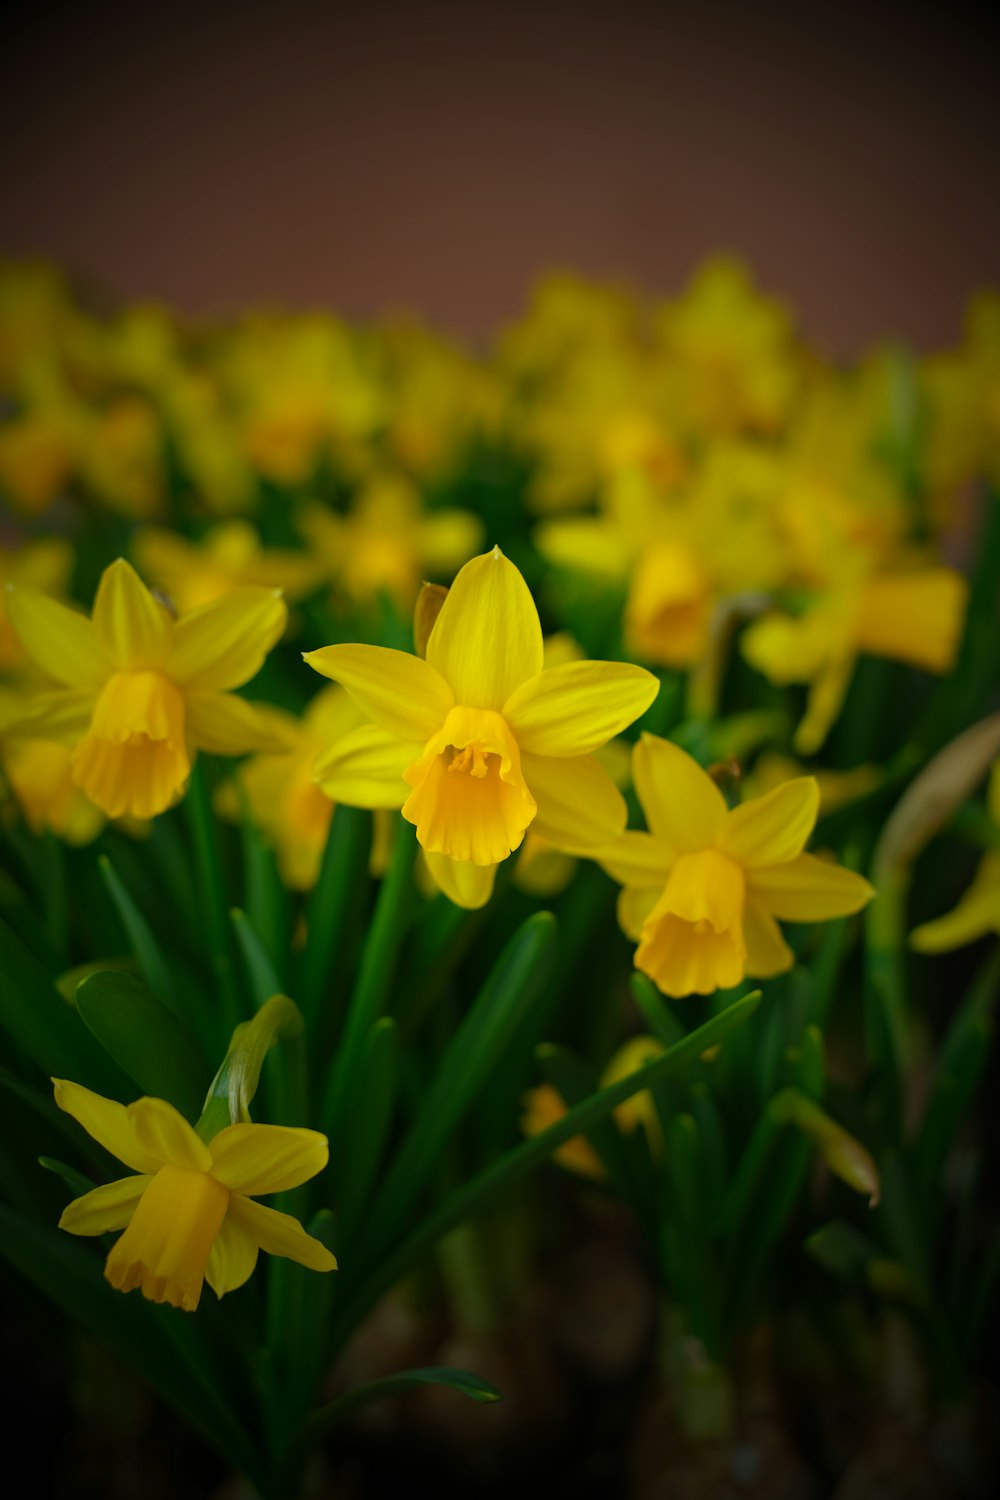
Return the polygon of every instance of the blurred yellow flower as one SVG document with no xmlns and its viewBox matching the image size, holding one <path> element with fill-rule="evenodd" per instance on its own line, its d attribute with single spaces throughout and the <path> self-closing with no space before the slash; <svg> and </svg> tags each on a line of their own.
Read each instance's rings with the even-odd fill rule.
<svg viewBox="0 0 1000 1500">
<path fill-rule="evenodd" d="M 335 645 L 304 655 L 311 667 L 341 682 L 371 722 L 347 737 L 317 764 L 317 781 L 334 800 L 369 807 L 402 807 L 403 816 L 415 826 L 434 879 L 455 903 L 474 909 L 489 900 L 498 863 L 519 847 L 529 826 L 569 853 L 603 844 L 624 826 L 625 803 L 593 752 L 645 711 L 656 695 L 657 680 L 641 668 L 621 663 L 573 662 L 543 672 L 542 632 L 533 600 L 517 568 L 496 549 L 465 564 L 448 593 L 427 642 L 426 660 L 397 651 L 365 645 Z"/>
<path fill-rule="evenodd" d="M 104 1275 L 113 1287 L 125 1293 L 139 1287 L 145 1299 L 195 1311 L 206 1279 L 219 1298 L 243 1285 L 252 1274 L 260 1251 L 284 1257 L 317 1271 L 336 1270 L 336 1258 L 294 1218 L 253 1201 L 258 1196 L 292 1190 L 325 1169 L 328 1159 L 327 1137 L 311 1130 L 253 1123 L 233 1123 L 205 1142 L 169 1102 L 146 1096 L 127 1106 L 100 1096 L 78 1084 L 54 1078 L 55 1101 L 103 1147 L 137 1174 L 100 1186 L 67 1204 L 58 1226 L 75 1235 L 94 1236 L 124 1230 L 107 1256 Z"/>
<path fill-rule="evenodd" d="M 75 784 L 72 778 L 70 750 L 64 745 L 34 738 L 19 732 L 19 721 L 28 710 L 28 700 L 0 686 L 0 771 L 29 828 L 37 835 L 49 831 L 72 845 L 83 846 L 97 836 L 104 824 L 104 816 Z"/>
<path fill-rule="evenodd" d="M 730 811 L 714 781 L 690 756 L 665 740 L 644 733 L 633 754 L 633 780 L 650 832 L 628 832 L 595 857 L 623 887 L 618 908 L 622 930 L 639 944 L 634 962 L 664 993 L 676 997 L 734 987 L 745 977 L 768 978 L 791 968 L 794 959 L 775 920 L 818 922 L 858 911 L 873 896 L 872 887 L 861 876 L 802 852 L 817 817 L 818 790 L 813 777 L 797 778 Z"/>
<path fill-rule="evenodd" d="M 308 543 L 310 554 L 324 573 L 351 602 L 369 604 L 385 593 L 404 611 L 412 607 L 425 574 L 451 573 L 469 559 L 482 540 L 482 520 L 468 512 L 453 508 L 428 511 L 423 508 L 417 491 L 399 475 L 382 475 L 367 482 L 346 514 L 315 504 L 304 507 L 299 518 L 300 530 Z"/>
<path fill-rule="evenodd" d="M 73 566 L 73 549 L 68 539 L 52 536 L 28 541 L 11 551 L 0 545 L 0 671 L 7 671 L 24 663 L 25 654 L 7 616 L 7 584 L 27 584 L 51 594 L 63 595 L 68 585 Z"/>
<path fill-rule="evenodd" d="M 315 782 L 314 767 L 317 758 L 357 726 L 362 716 L 343 689 L 332 684 L 315 695 L 301 718 L 274 708 L 259 710 L 285 745 L 284 750 L 252 756 L 239 766 L 232 781 L 222 786 L 216 805 L 225 816 L 239 817 L 241 791 L 255 824 L 275 849 L 282 878 L 292 889 L 306 890 L 315 885 L 335 806 Z"/>
<path fill-rule="evenodd" d="M 52 739 L 72 747 L 71 766 L 75 782 L 107 816 L 149 818 L 165 810 L 183 794 L 196 749 L 227 755 L 271 747 L 275 737 L 252 705 L 230 692 L 253 676 L 284 628 L 288 612 L 277 591 L 244 588 L 175 620 L 122 558 L 104 570 L 91 620 L 27 585 L 8 586 L 8 616 L 27 654 L 58 687 L 35 695 L 25 728 L 38 738 Z"/>
<path fill-rule="evenodd" d="M 821 747 L 840 710 L 859 654 L 864 653 L 904 662 L 938 674 L 947 674 L 953 668 L 961 638 L 968 587 L 965 577 L 950 569 L 929 567 L 872 576 L 829 593 L 799 616 L 770 611 L 751 623 L 741 638 L 741 649 L 747 660 L 774 684 L 809 683 L 808 709 L 795 734 L 795 749 L 802 754 L 812 754 Z"/>
<path fill-rule="evenodd" d="M 248 522 L 236 520 L 215 526 L 195 542 L 168 530 L 156 528 L 138 532 L 132 546 L 140 571 L 167 596 L 175 609 L 181 614 L 215 600 L 243 585 L 280 589 L 291 601 L 302 597 L 313 589 L 323 575 L 317 561 L 296 550 L 264 548 L 256 529 Z"/>
</svg>

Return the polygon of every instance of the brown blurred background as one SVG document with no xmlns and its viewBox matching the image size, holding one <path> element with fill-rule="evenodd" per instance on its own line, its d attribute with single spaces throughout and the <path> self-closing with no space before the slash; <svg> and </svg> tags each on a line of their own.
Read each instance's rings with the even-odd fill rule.
<svg viewBox="0 0 1000 1500">
<path fill-rule="evenodd" d="M 455 331 L 478 334 L 516 311 L 537 272 L 557 265 L 634 278 L 653 291 L 673 291 L 703 255 L 724 247 L 748 256 L 766 284 L 798 304 L 807 332 L 830 352 L 851 352 L 881 334 L 901 334 L 926 347 L 955 337 L 968 292 L 1000 281 L 999 54 L 995 27 L 962 6 L 774 6 L 553 3 L 408 3 L 177 4 L 38 7 L 8 30 L 0 58 L 0 254 L 52 256 L 126 297 L 163 299 L 198 314 L 258 303 L 337 306 L 353 314 L 406 305 Z"/>
</svg>

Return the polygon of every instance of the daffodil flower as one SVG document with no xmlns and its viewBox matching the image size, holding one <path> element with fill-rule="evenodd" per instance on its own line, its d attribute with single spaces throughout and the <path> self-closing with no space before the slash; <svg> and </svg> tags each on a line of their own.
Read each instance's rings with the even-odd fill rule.
<svg viewBox="0 0 1000 1500">
<path fill-rule="evenodd" d="M 129 564 L 120 558 L 103 572 L 91 619 L 26 585 L 8 589 L 8 617 L 28 655 L 59 688 L 36 696 L 29 717 L 31 735 L 70 745 L 73 780 L 107 816 L 149 818 L 165 810 L 182 796 L 196 749 L 226 756 L 274 746 L 274 734 L 251 704 L 229 692 L 253 676 L 284 628 L 288 612 L 277 590 L 242 588 L 175 620 L 165 605 L 152 595 Z"/>
<path fill-rule="evenodd" d="M 231 1124 L 206 1143 L 167 1101 L 146 1096 L 127 1106 L 102 1097 L 76 1083 L 54 1079 L 56 1105 L 76 1119 L 99 1144 L 138 1174 L 99 1186 L 66 1206 L 58 1226 L 76 1235 L 89 1236 L 124 1230 L 107 1257 L 104 1274 L 112 1286 L 125 1293 L 138 1287 L 146 1298 L 192 1311 L 197 1308 L 206 1278 L 219 1298 L 243 1285 L 253 1272 L 260 1250 L 288 1258 L 319 1272 L 336 1269 L 336 1258 L 292 1217 L 254 1201 L 254 1197 L 294 1189 L 324 1169 L 329 1156 L 326 1137 L 312 1130 L 251 1123 Z"/>
<path fill-rule="evenodd" d="M 856 874 L 802 851 L 817 818 L 819 795 L 815 779 L 799 777 L 730 811 L 715 782 L 683 750 L 655 736 L 643 735 L 633 754 L 633 780 L 650 832 L 628 832 L 597 857 L 604 868 L 625 887 L 619 898 L 619 921 L 625 933 L 639 944 L 634 963 L 668 995 L 706 994 L 738 984 L 745 977 L 768 978 L 792 968 L 793 958 L 775 919 L 808 922 L 822 921 L 859 911 L 874 894 L 869 882 Z"/>
<path fill-rule="evenodd" d="M 948 913 L 918 927 L 912 932 L 910 941 L 913 948 L 922 953 L 939 953 L 963 947 L 991 933 L 1000 935 L 1000 851 L 992 847 L 983 855 L 971 884 L 956 906 Z M 988 810 L 992 821 L 1000 828 L 1000 761 L 992 769 L 987 796 Z"/>
<path fill-rule="evenodd" d="M 860 652 L 907 663 L 941 675 L 952 671 L 960 642 L 968 587 L 965 579 L 952 569 L 933 567 L 906 572 L 878 574 L 832 590 L 801 616 L 795 617 L 776 611 L 763 615 L 744 632 L 740 645 L 745 658 L 774 684 L 809 683 L 808 709 L 795 734 L 795 748 L 803 755 L 819 750 L 839 713 Z"/>
<path fill-rule="evenodd" d="M 265 548 L 255 528 L 247 521 L 237 520 L 216 525 L 196 543 L 165 529 L 151 528 L 141 531 L 134 540 L 133 552 L 144 574 L 167 595 L 181 614 L 247 585 L 281 590 L 293 602 L 310 592 L 321 580 L 321 570 L 316 560 L 294 549 Z"/>
<path fill-rule="evenodd" d="M 574 662 L 544 671 L 542 633 L 534 602 L 517 568 L 497 548 L 462 567 L 427 640 L 426 659 L 371 645 L 334 645 L 305 655 L 311 667 L 341 682 L 370 722 L 341 741 L 315 768 L 319 785 L 338 802 L 369 807 L 399 807 L 415 828 L 435 881 L 456 904 L 474 909 L 489 900 L 497 865 L 519 847 L 529 827 L 569 853 L 607 843 L 625 826 L 625 802 L 593 752 L 645 711 L 657 693 L 657 679 L 639 667 L 622 663 Z"/>
</svg>

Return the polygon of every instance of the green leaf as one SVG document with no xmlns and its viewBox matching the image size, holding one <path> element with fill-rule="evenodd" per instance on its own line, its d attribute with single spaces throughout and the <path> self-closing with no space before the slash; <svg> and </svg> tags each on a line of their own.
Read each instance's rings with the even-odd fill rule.
<svg viewBox="0 0 1000 1500">
<path fill-rule="evenodd" d="M 171 970 L 149 924 L 118 875 L 107 856 L 101 856 L 98 861 L 101 872 L 145 980 L 153 992 L 178 1018 L 183 1018 Z"/>
<path fill-rule="evenodd" d="M 38 1157 L 39 1163 L 44 1169 L 53 1173 L 61 1179 L 75 1196 L 82 1196 L 90 1192 L 97 1184 L 76 1169 L 54 1158 L 43 1156 Z"/>
<path fill-rule="evenodd" d="M 879 1258 L 879 1251 L 873 1242 L 844 1220 L 836 1219 L 812 1233 L 804 1242 L 805 1252 L 831 1275 L 851 1285 L 862 1286 L 866 1284 L 868 1265 Z"/>
<path fill-rule="evenodd" d="M 684 1030 L 680 1022 L 670 1011 L 652 982 L 645 975 L 635 972 L 630 978 L 630 991 L 651 1033 L 657 1037 L 665 1047 L 670 1047 L 682 1038 Z"/>
<path fill-rule="evenodd" d="M 526 921 L 502 952 L 470 1010 L 446 1050 L 433 1081 L 424 1094 L 418 1114 L 384 1184 L 359 1253 L 390 1242 L 439 1161 L 442 1150 L 481 1091 L 528 1009 L 537 999 L 553 964 L 557 930 L 555 920 L 549 913 L 538 913 Z"/>
<path fill-rule="evenodd" d="M 340 953 L 358 913 L 358 894 L 367 888 L 371 817 L 369 813 L 349 807 L 338 807 L 332 819 L 319 876 L 307 908 L 307 937 L 301 960 L 301 969 L 295 992 L 299 996 L 308 1034 L 312 1039 L 318 1035 L 324 1002 L 328 1005 L 334 955 Z"/>
<path fill-rule="evenodd" d="M 349 1244 L 353 1229 L 368 1200 L 372 1184 L 377 1174 L 396 1103 L 400 1062 L 400 1040 L 397 1026 L 391 1018 L 381 1018 L 373 1027 L 359 1065 L 356 1111 L 352 1121 L 351 1148 L 342 1153 L 335 1165 L 338 1189 L 341 1243 Z"/>
<path fill-rule="evenodd" d="M 249 978 L 255 1006 L 260 1009 L 271 996 L 282 992 L 282 987 L 271 959 L 261 939 L 247 915 L 239 909 L 233 909 L 229 914 Z"/>
<path fill-rule="evenodd" d="M 197 1117 L 203 1096 L 206 1068 L 193 1043 L 171 1012 L 156 999 L 142 981 L 130 974 L 105 970 L 83 979 L 76 992 L 77 1010 L 96 1039 L 145 1095 L 166 1099 L 190 1120 Z"/>
<path fill-rule="evenodd" d="M 72 1006 L 68 1004 L 36 958 L 5 923 L 0 919 L 0 1022 L 16 1043 L 46 1075 L 67 1078 L 118 1098 L 125 1084 L 124 1077 L 95 1041 Z"/>
<path fill-rule="evenodd" d="M 375 1401 L 427 1385 L 446 1387 L 480 1404 L 491 1404 L 503 1400 L 503 1394 L 495 1386 L 468 1371 L 451 1367 L 428 1367 L 388 1376 L 352 1390 L 322 1407 L 309 1418 L 308 1427 L 311 1436 L 315 1437 L 334 1428 L 356 1410 Z"/>
<path fill-rule="evenodd" d="M 381 1294 L 415 1267 L 432 1246 L 449 1230 L 482 1211 L 528 1173 L 550 1157 L 555 1150 L 576 1135 L 588 1133 L 599 1122 L 609 1117 L 619 1104 L 684 1068 L 752 1015 L 761 1000 L 760 990 L 740 998 L 638 1071 L 602 1089 L 586 1101 L 570 1108 L 559 1121 L 505 1153 L 426 1216 L 392 1253 L 385 1256 L 344 1307 L 334 1332 L 343 1337 Z"/>
</svg>

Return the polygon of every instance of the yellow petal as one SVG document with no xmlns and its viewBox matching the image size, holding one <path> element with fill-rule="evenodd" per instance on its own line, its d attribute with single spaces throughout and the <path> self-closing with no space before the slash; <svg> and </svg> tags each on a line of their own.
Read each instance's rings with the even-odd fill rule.
<svg viewBox="0 0 1000 1500">
<path fill-rule="evenodd" d="M 147 1174 L 123 1178 L 98 1187 L 69 1203 L 63 1211 L 58 1227 L 71 1233 L 86 1236 L 121 1230 L 129 1223 L 141 1196 L 151 1179 Z"/>
<path fill-rule="evenodd" d="M 571 757 L 596 751 L 646 711 L 658 693 L 659 681 L 643 668 L 624 663 L 579 661 L 544 670 L 536 677 L 519 686 L 502 710 L 522 749 L 538 755 Z"/>
<path fill-rule="evenodd" d="M 257 1242 L 228 1210 L 226 1216 L 209 1253 L 205 1277 L 214 1292 L 220 1298 L 244 1285 L 256 1267 L 259 1250 Z"/>
<path fill-rule="evenodd" d="M 615 581 L 625 577 L 629 568 L 630 551 L 619 526 L 606 520 L 584 517 L 543 523 L 535 530 L 535 541 L 540 553 L 556 566 L 593 573 Z"/>
<path fill-rule="evenodd" d="M 632 941 L 637 942 L 641 939 L 643 926 L 658 900 L 661 894 L 662 887 L 624 887 L 619 893 L 617 904 L 617 919 L 622 930 Z"/>
<path fill-rule="evenodd" d="M 7 616 L 26 652 L 48 676 L 75 689 L 87 687 L 97 688 L 114 668 L 89 618 L 81 613 L 57 602 L 38 590 L 26 585 L 8 585 Z"/>
<path fill-rule="evenodd" d="M 493 551 L 471 560 L 458 572 L 427 642 L 427 661 L 447 682 L 457 702 L 464 706 L 500 710 L 516 688 L 542 670 L 542 632 L 534 601 L 518 569 L 495 547 Z"/>
<path fill-rule="evenodd" d="M 156 600 L 128 562 L 120 557 L 104 571 L 96 595 L 93 612 L 94 628 L 101 643 L 118 670 L 129 670 L 161 666 L 169 653 L 172 637 L 172 620 L 165 607 Z"/>
<path fill-rule="evenodd" d="M 729 813 L 718 840 L 718 846 L 748 869 L 787 863 L 800 854 L 815 824 L 819 805 L 818 786 L 814 777 L 799 777 L 784 783 L 762 797 L 752 799 Z"/>
<path fill-rule="evenodd" d="M 587 853 L 612 842 L 624 831 L 627 815 L 625 802 L 608 773 L 596 758 L 588 755 L 567 759 L 542 757 L 526 754 L 522 756 L 522 768 L 526 783 L 538 807 L 531 830 L 568 853 Z"/>
<path fill-rule="evenodd" d="M 303 655 L 303 659 L 315 670 L 341 683 L 364 714 L 377 724 L 404 740 L 425 742 L 440 729 L 454 702 L 454 694 L 435 668 L 419 657 L 394 649 L 358 644 L 332 645 Z"/>
<path fill-rule="evenodd" d="M 205 1172 L 211 1169 L 211 1155 L 206 1144 L 177 1110 L 165 1100 L 151 1097 L 144 1097 L 127 1106 L 127 1114 L 140 1144 L 157 1161 L 182 1169 L 198 1172 Z"/>
<path fill-rule="evenodd" d="M 783 920 L 807 922 L 823 921 L 852 914 L 860 910 L 875 894 L 873 887 L 859 874 L 809 854 L 802 854 L 786 863 L 752 870 L 749 875 L 749 891 L 770 914 Z"/>
<path fill-rule="evenodd" d="M 497 867 L 476 865 L 468 861 L 455 860 L 445 856 L 424 851 L 424 861 L 435 883 L 448 899 L 463 909 L 476 910 L 484 906 L 492 895 Z"/>
<path fill-rule="evenodd" d="M 821 748 L 843 705 L 857 659 L 853 652 L 832 657 L 817 673 L 809 688 L 807 696 L 807 710 L 793 737 L 795 751 L 802 756 L 813 755 Z"/>
<path fill-rule="evenodd" d="M 637 831 L 625 831 L 611 846 L 595 851 L 593 856 L 613 879 L 625 885 L 662 887 L 668 878 L 674 859 L 673 853 L 665 843 L 651 835 Z"/>
<path fill-rule="evenodd" d="M 248 701 L 230 693 L 218 692 L 199 692 L 186 695 L 186 722 L 189 741 L 194 748 L 218 755 L 241 755 L 252 751 L 279 752 L 286 747 L 286 740 L 267 713 Z"/>
<path fill-rule="evenodd" d="M 483 541 L 483 523 L 478 516 L 458 508 L 442 508 L 427 513 L 419 525 L 420 551 L 423 565 L 432 572 L 449 572 L 464 563 Z"/>
<path fill-rule="evenodd" d="M 97 700 L 95 689 L 86 689 L 82 691 L 62 691 L 38 694 L 26 702 L 12 732 L 24 736 L 54 741 L 69 746 L 75 744 L 88 729 Z"/>
<path fill-rule="evenodd" d="M 185 730 L 185 702 L 179 689 L 161 673 L 154 670 L 139 670 L 131 672 L 117 672 L 109 677 L 98 699 L 89 730 L 73 751 L 71 762 L 74 781 L 108 817 L 132 816 L 147 819 L 163 811 L 182 795 L 191 767 Z"/>
<path fill-rule="evenodd" d="M 668 741 L 649 734 L 643 734 L 633 753 L 633 781 L 651 832 L 678 853 L 709 847 L 714 843 L 724 825 L 727 813 L 726 804 L 717 786 L 691 756 Z"/>
<path fill-rule="evenodd" d="M 265 1252 L 287 1258 L 316 1271 L 331 1271 L 337 1268 L 336 1258 L 319 1240 L 307 1234 L 298 1221 L 292 1217 L 238 1195 L 234 1195 L 230 1201 L 229 1215 L 237 1226 Z"/>
<path fill-rule="evenodd" d="M 784 939 L 776 922 L 755 900 L 747 899 L 743 915 L 743 933 L 746 946 L 746 974 L 753 978 L 766 979 L 787 971 L 794 966 L 794 956 Z"/>
<path fill-rule="evenodd" d="M 410 787 L 403 779 L 403 772 L 423 754 L 423 743 L 404 740 L 375 724 L 366 724 L 342 737 L 328 750 L 317 757 L 313 769 L 314 779 L 328 797 L 347 806 L 399 809 L 409 795 Z"/>
<path fill-rule="evenodd" d="M 182 616 L 173 628 L 173 644 L 166 668 L 174 680 L 196 690 L 227 690 L 240 686 L 256 674 L 270 649 L 282 635 L 287 621 L 287 607 L 277 590 L 247 587 L 237 589 Z"/>
<path fill-rule="evenodd" d="M 858 599 L 856 621 L 857 644 L 862 651 L 907 662 L 935 673 L 947 673 L 953 668 L 961 636 L 969 584 L 962 575 L 948 568 L 930 568 L 871 579 L 863 588 Z"/>
<path fill-rule="evenodd" d="M 103 1148 L 140 1174 L 155 1174 L 163 1163 L 163 1158 L 141 1141 L 136 1131 L 135 1122 L 124 1105 L 105 1098 L 78 1084 L 67 1080 L 53 1079 L 55 1101 L 58 1107 L 76 1119 Z"/>
<path fill-rule="evenodd" d="M 318 1132 L 305 1129 L 263 1124 L 236 1123 L 219 1132 L 210 1143 L 213 1176 L 226 1187 L 237 1193 L 257 1196 L 284 1191 L 297 1187 L 323 1170 L 328 1162 L 327 1138 Z"/>
<path fill-rule="evenodd" d="M 915 929 L 910 938 L 911 947 L 920 952 L 933 953 L 949 951 L 966 945 L 991 932 L 1000 933 L 1000 869 L 995 865 L 984 880 L 980 874 L 952 911 Z M 980 868 L 981 872 L 989 857 L 987 856 Z"/>
</svg>

